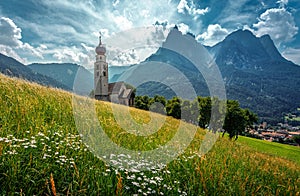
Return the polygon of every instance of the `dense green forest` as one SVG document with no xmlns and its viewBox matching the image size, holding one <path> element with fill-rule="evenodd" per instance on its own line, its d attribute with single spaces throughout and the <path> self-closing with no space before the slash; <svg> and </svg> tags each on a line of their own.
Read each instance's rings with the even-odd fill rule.
<svg viewBox="0 0 300 196">
<path fill-rule="evenodd" d="M 241 108 L 239 102 L 235 100 L 227 100 L 225 105 L 221 100 L 216 98 L 204 97 L 199 96 L 194 100 L 184 100 L 178 97 L 174 97 L 168 100 L 164 97 L 159 95 L 152 97 L 145 95 L 143 96 L 136 96 L 135 101 L 135 107 L 141 109 L 168 115 L 173 117 L 179 119 L 195 124 L 202 128 L 206 128 L 214 132 L 219 131 L 227 132 L 230 138 L 236 137 L 236 139 L 238 135 L 244 135 L 247 128 L 258 122 L 258 116 L 248 109 Z M 220 130 L 221 127 L 224 130 Z"/>
</svg>

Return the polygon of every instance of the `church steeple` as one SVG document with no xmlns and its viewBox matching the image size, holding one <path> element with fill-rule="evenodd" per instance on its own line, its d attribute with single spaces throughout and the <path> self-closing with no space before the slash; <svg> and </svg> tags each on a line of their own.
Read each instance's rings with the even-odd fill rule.
<svg viewBox="0 0 300 196">
<path fill-rule="evenodd" d="M 95 52 L 99 55 L 105 55 L 106 51 L 106 49 L 104 45 L 102 44 L 101 35 L 99 37 L 99 44 L 96 48 Z"/>
<path fill-rule="evenodd" d="M 106 61 L 106 57 L 105 52 L 106 54 L 106 49 L 104 45 L 102 44 L 101 35 L 99 37 L 99 44 L 96 48 L 95 50 L 96 54 L 96 61 L 94 64 L 94 87 L 95 97 L 96 99 L 105 100 L 107 101 L 108 99 L 108 64 Z"/>
</svg>

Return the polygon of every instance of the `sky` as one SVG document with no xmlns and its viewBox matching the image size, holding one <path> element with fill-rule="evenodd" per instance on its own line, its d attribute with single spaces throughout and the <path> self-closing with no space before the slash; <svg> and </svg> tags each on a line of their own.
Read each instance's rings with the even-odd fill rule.
<svg viewBox="0 0 300 196">
<path fill-rule="evenodd" d="M 134 41 L 129 42 L 125 47 L 118 47 L 118 39 L 127 38 L 148 40 L 164 39 L 169 29 L 176 25 L 183 34 L 189 32 L 195 35 L 196 40 L 202 44 L 211 46 L 223 40 L 228 34 L 239 29 L 248 29 L 258 36 L 269 34 L 282 55 L 286 58 L 300 65 L 300 0 L 147 0 L 141 1 L 121 0 L 13 0 L 0 0 L 0 53 L 10 56 L 25 64 L 37 62 L 41 63 L 58 62 L 76 63 L 92 69 L 95 56 L 94 48 L 99 44 L 99 32 L 101 32 L 102 41 L 108 45 L 108 49 L 113 57 L 109 58 L 109 65 L 124 65 L 139 62 L 152 53 L 157 45 L 153 44 L 152 50 L 144 50 L 143 54 L 139 53 L 135 46 L 131 45 Z M 148 27 L 159 27 L 162 32 L 160 39 L 152 33 L 143 32 Z"/>
</svg>

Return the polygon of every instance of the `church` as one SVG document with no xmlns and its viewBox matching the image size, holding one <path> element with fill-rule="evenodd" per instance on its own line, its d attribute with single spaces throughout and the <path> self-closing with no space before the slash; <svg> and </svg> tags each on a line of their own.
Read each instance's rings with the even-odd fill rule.
<svg viewBox="0 0 300 196">
<path fill-rule="evenodd" d="M 127 105 L 128 106 L 132 106 L 134 105 L 134 101 L 135 95 L 134 91 L 132 88 L 128 88 L 126 84 L 123 82 L 108 83 L 108 64 L 106 61 L 106 49 L 101 40 L 101 35 L 99 38 L 99 44 L 96 48 L 95 50 L 96 54 L 96 61 L 94 64 L 94 87 L 95 99 L 99 100 L 108 101 L 119 104 Z"/>
</svg>

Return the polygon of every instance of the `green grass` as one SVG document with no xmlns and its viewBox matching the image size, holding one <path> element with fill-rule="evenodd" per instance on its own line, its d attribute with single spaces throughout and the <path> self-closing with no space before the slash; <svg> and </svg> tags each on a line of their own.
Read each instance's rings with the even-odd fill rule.
<svg viewBox="0 0 300 196">
<path fill-rule="evenodd" d="M 296 117 L 296 118 L 291 119 L 295 121 L 300 121 L 300 117 Z"/>
<path fill-rule="evenodd" d="M 246 145 L 252 148 L 256 151 L 271 155 L 278 157 L 286 158 L 287 159 L 295 162 L 299 164 L 300 166 L 300 148 L 295 146 L 288 145 L 272 142 L 246 137 L 240 136 L 238 142 L 242 144 Z"/>
<path fill-rule="evenodd" d="M 285 116 L 285 120 L 294 121 L 300 121 L 300 117 L 296 117 L 290 118 L 287 116 Z"/>
<path fill-rule="evenodd" d="M 188 136 L 193 136 L 191 143 L 179 157 L 160 168 L 152 167 L 154 164 L 145 159 L 140 162 L 133 161 L 134 157 L 130 157 L 126 154 L 116 154 L 108 147 L 102 144 L 103 138 L 93 124 L 95 119 L 89 118 L 92 113 L 89 107 L 81 107 L 74 112 L 79 115 L 81 124 L 76 126 L 72 104 L 72 94 L 59 90 L 40 86 L 0 75 L 0 195 L 131 195 L 135 194 L 144 195 L 232 195 L 240 194 L 251 195 L 296 195 L 300 193 L 300 175 L 299 162 L 292 158 L 285 158 L 284 154 L 288 154 L 290 147 L 282 148 L 280 154 L 274 155 L 268 151 L 270 145 L 262 143 L 255 151 L 255 143 L 244 138 L 237 142 L 230 141 L 226 138 L 219 138 L 211 150 L 205 155 L 199 155 L 199 148 L 207 132 L 175 119 L 168 117 L 161 127 L 159 123 L 163 116 L 156 114 L 152 114 L 152 122 L 148 112 L 130 108 L 130 115 L 138 124 L 154 123 L 142 132 L 153 129 L 159 130 L 147 136 L 137 136 L 127 131 L 126 126 L 131 127 L 124 118 L 125 125 L 121 126 L 116 120 L 114 112 L 122 114 L 127 108 L 123 106 L 117 106 L 110 103 L 89 100 L 78 96 L 78 105 L 86 106 L 91 102 L 96 104 L 97 117 L 106 134 L 114 143 L 127 149 L 138 151 L 152 150 L 164 145 L 177 135 L 178 130 L 182 130 L 182 135 L 171 145 L 176 149 Z M 108 161 L 121 164 L 129 164 L 134 165 L 134 170 L 123 168 L 116 168 L 109 164 Z M 138 165 L 143 163 L 149 170 L 140 170 Z M 107 154 L 106 158 L 100 156 L 99 152 Z M 196 129 L 196 134 L 192 135 L 190 131 Z M 169 155 L 165 154 L 159 154 L 162 158 Z M 113 113 L 113 106 L 117 108 Z M 92 121 L 85 122 L 86 118 Z M 88 146 L 82 142 L 87 141 Z M 102 145 L 100 149 L 95 147 Z"/>
</svg>

